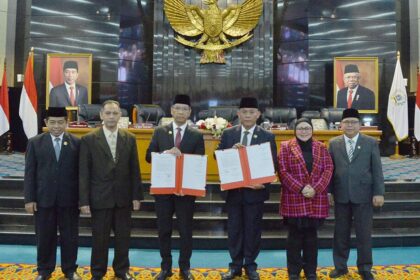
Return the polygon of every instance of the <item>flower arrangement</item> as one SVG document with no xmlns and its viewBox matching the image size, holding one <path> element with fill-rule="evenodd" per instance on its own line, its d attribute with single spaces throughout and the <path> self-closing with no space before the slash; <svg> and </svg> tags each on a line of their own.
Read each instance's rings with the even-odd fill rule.
<svg viewBox="0 0 420 280">
<path fill-rule="evenodd" d="M 207 118 L 204 120 L 200 120 L 196 122 L 196 126 L 197 125 L 199 129 L 204 129 L 211 130 L 213 137 L 220 137 L 224 129 L 232 126 L 226 119 L 219 117 L 215 116 L 212 118 Z"/>
</svg>

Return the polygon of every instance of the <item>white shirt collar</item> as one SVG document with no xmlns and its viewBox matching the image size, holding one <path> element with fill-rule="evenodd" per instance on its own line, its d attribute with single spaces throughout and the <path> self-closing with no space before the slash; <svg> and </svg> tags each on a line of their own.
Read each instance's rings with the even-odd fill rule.
<svg viewBox="0 0 420 280">
<path fill-rule="evenodd" d="M 256 125 L 255 125 L 251 128 L 250 129 L 246 129 L 242 124 L 241 126 L 241 134 L 245 133 L 244 132 L 244 131 L 248 131 L 251 133 L 248 135 L 252 135 L 256 127 Z"/>
<path fill-rule="evenodd" d="M 176 132 L 178 127 L 181 128 L 181 131 L 184 132 L 187 126 L 187 122 L 184 124 L 180 126 L 177 126 L 175 122 L 173 122 L 173 131 Z"/>
<path fill-rule="evenodd" d="M 76 84 L 70 85 L 69 84 L 65 82 L 66 83 L 64 83 L 68 92 L 70 92 L 70 86 L 73 86 L 74 93 L 76 93 Z"/>
<path fill-rule="evenodd" d="M 110 138 L 108 137 L 113 133 L 116 135 L 118 135 L 118 128 L 113 132 L 108 129 L 104 126 L 103 125 L 103 130 L 106 137 L 106 138 Z"/>
<path fill-rule="evenodd" d="M 54 143 L 55 143 L 55 139 L 58 138 L 60 138 L 60 142 L 62 142 L 64 134 L 64 131 L 62 134 L 58 136 L 59 137 L 54 136 L 50 133 L 51 138 L 53 142 Z"/>
<path fill-rule="evenodd" d="M 347 144 L 349 140 L 352 140 L 354 144 L 356 144 L 359 137 L 360 133 L 359 133 L 352 138 L 347 137 L 344 133 L 343 136 L 344 134 L 345 143 Z"/>
</svg>

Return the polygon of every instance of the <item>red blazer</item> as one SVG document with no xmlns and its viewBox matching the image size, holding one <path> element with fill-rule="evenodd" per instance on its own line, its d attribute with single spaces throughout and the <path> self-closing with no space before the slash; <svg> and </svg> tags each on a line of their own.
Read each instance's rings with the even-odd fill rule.
<svg viewBox="0 0 420 280">
<path fill-rule="evenodd" d="M 279 168 L 279 175 L 282 186 L 281 197 L 281 205 L 280 214 L 286 217 L 302 217 L 323 218 L 327 217 L 329 212 L 328 191 L 328 185 L 332 176 L 334 167 L 332 160 L 325 145 L 319 141 L 313 140 L 312 145 L 313 165 L 311 174 L 308 174 L 301 149 L 295 137 L 288 141 L 282 142 L 278 156 Z M 314 197 L 310 199 L 304 197 L 301 193 L 301 191 L 306 184 L 310 184 L 315 189 L 316 193 Z"/>
</svg>

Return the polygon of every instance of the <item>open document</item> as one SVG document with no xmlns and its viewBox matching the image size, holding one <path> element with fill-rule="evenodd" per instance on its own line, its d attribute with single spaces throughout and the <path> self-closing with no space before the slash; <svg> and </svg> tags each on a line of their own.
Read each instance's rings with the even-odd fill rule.
<svg viewBox="0 0 420 280">
<path fill-rule="evenodd" d="M 267 142 L 262 144 L 253 145 L 238 149 L 228 149 L 215 151 L 221 185 L 221 190 L 226 190 L 245 187 L 255 184 L 261 184 L 273 182 L 276 178 L 270 144 L 271 143 Z"/>
<path fill-rule="evenodd" d="M 207 155 L 182 154 L 181 156 L 177 157 L 171 154 L 159 153 L 152 153 L 152 160 L 151 181 L 150 194 L 180 194 L 198 196 L 205 196 L 207 164 Z"/>
</svg>

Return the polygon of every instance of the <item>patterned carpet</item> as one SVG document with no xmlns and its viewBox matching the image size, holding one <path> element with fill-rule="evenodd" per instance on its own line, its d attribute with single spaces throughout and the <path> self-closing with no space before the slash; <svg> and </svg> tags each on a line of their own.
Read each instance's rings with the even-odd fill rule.
<svg viewBox="0 0 420 280">
<path fill-rule="evenodd" d="M 373 272 L 377 280 L 420 280 L 420 265 L 402 266 L 375 266 Z M 4 264 L 0 264 L 0 280 L 27 280 L 34 279 L 37 274 L 35 265 Z M 275 269 L 273 268 L 259 269 L 260 276 L 262 280 L 279 280 L 288 279 L 286 268 Z M 196 280 L 220 280 L 220 273 L 226 271 L 225 269 L 193 269 L 192 272 Z M 132 275 L 137 279 L 151 280 L 159 272 L 159 268 L 144 268 L 132 267 L 131 270 Z M 320 268 L 318 271 L 318 280 L 331 279 L 327 276 L 331 268 Z M 352 267 L 349 274 L 347 276 L 339 278 L 340 280 L 351 279 L 361 279 L 357 273 L 357 269 Z M 90 279 L 89 267 L 82 267 L 77 270 L 84 279 Z M 57 268 L 52 277 L 53 280 L 64 279 L 63 274 Z M 110 267 L 105 280 L 114 279 L 112 269 Z M 178 275 L 174 274 L 171 280 L 179 280 Z M 174 270 L 175 273 L 178 271 Z"/>
<path fill-rule="evenodd" d="M 398 180 L 403 181 L 415 181 L 420 182 L 420 159 L 411 158 L 407 158 L 400 160 L 392 160 L 386 157 L 382 157 L 382 161 L 383 167 L 384 177 L 386 181 L 394 181 Z M 24 154 L 19 153 L 15 153 L 10 155 L 0 155 L 0 177 L 6 177 L 23 178 L 24 172 Z"/>
</svg>

